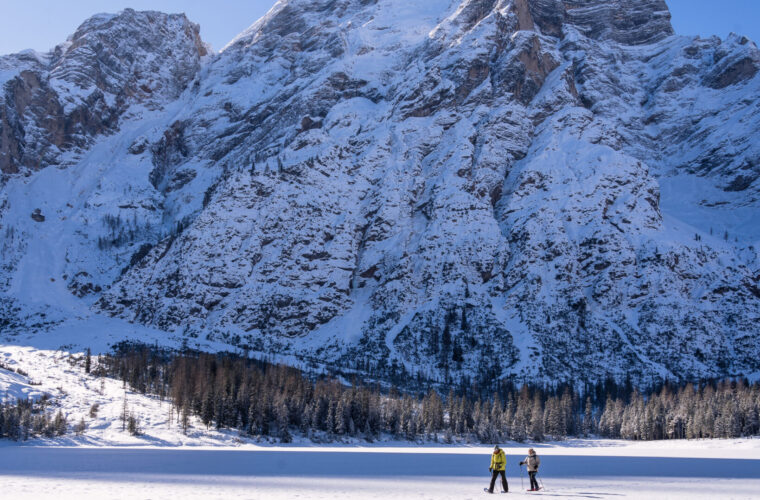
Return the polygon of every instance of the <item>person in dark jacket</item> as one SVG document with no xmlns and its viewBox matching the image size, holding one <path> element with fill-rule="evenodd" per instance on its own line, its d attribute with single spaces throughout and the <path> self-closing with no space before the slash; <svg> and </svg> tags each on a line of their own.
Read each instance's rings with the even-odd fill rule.
<svg viewBox="0 0 760 500">
<path fill-rule="evenodd" d="M 527 468 L 530 480 L 530 491 L 539 491 L 539 486 L 536 479 L 536 475 L 538 471 L 540 464 L 540 458 L 536 454 L 535 450 L 531 448 L 528 455 L 519 465 L 527 465 Z"/>
<path fill-rule="evenodd" d="M 489 469 L 492 475 L 488 492 L 493 494 L 496 480 L 498 475 L 501 474 L 502 487 L 504 492 L 508 492 L 508 485 L 505 473 L 506 465 L 506 456 L 504 451 L 497 445 L 496 445 L 492 454 Z"/>
</svg>

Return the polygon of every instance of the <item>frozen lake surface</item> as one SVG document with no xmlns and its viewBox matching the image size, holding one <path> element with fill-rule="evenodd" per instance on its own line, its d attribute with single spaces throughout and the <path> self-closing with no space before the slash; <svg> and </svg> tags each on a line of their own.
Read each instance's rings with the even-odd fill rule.
<svg viewBox="0 0 760 500">
<path fill-rule="evenodd" d="M 4 498 L 257 498 L 265 499 L 296 498 L 418 498 L 445 499 L 482 498 L 488 481 L 489 448 L 371 447 L 331 448 L 309 447 L 268 448 L 244 447 L 238 449 L 198 447 L 164 448 L 16 446 L 11 444 L 0 446 L 0 481 Z M 711 441 L 699 441 L 690 446 L 680 441 L 669 448 L 663 443 L 653 445 L 566 447 L 558 446 L 536 447 L 542 458 L 542 473 L 545 490 L 538 493 L 527 492 L 521 484 L 518 462 L 524 455 L 524 448 L 510 448 L 507 470 L 511 495 L 529 495 L 557 498 L 760 498 L 760 460 L 757 446 L 739 446 L 729 441 L 722 447 Z M 733 446 L 737 449 L 736 458 L 726 458 Z M 681 456 L 690 451 L 693 457 Z"/>
</svg>

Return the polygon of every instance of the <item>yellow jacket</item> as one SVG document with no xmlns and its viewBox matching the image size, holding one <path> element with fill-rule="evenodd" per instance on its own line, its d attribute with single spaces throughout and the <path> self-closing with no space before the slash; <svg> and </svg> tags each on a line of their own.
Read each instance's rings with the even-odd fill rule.
<svg viewBox="0 0 760 500">
<path fill-rule="evenodd" d="M 505 471 L 506 463 L 506 458 L 505 453 L 502 449 L 498 449 L 500 450 L 494 452 L 491 457 L 490 469 L 497 471 Z"/>
</svg>

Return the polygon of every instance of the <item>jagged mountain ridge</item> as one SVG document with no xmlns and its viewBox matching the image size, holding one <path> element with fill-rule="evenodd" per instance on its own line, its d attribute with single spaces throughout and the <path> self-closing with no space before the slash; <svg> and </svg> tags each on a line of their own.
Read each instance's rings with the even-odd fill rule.
<svg viewBox="0 0 760 500">
<path fill-rule="evenodd" d="M 7 324 L 25 325 L 23 305 L 44 274 L 58 277 L 56 292 L 105 313 L 191 337 L 201 336 L 298 358 L 313 358 L 383 374 L 399 365 L 441 380 L 462 375 L 548 379 L 599 379 L 608 376 L 691 378 L 757 371 L 760 300 L 758 261 L 758 142 L 758 49 L 743 37 L 704 40 L 673 36 L 666 4 L 660 0 L 602 1 L 537 0 L 313 1 L 283 1 L 217 55 L 204 59 L 203 45 L 193 27 L 175 42 L 194 55 L 173 95 L 121 107 L 114 130 L 94 130 L 84 148 L 57 175 L 79 171 L 85 192 L 52 193 L 64 222 L 27 220 L 33 207 L 20 201 L 52 167 L 17 165 L 5 168 L 3 226 L 15 228 L 6 242 L 5 291 L 17 312 L 5 312 Z M 47 256 L 49 244 L 31 242 L 35 232 L 54 224 L 69 248 L 44 273 L 28 271 L 29 255 Z M 160 40 L 166 17 L 129 11 L 111 19 L 132 26 L 132 16 L 149 16 Z"/>
<path fill-rule="evenodd" d="M 46 54 L 38 54 L 31 51 L 3 57 L 0 63 L 3 73 L 1 82 L 4 88 L 0 112 L 3 133 L 0 152 L 0 169 L 4 174 L 17 173 L 24 168 L 34 170 L 62 162 L 62 154 L 71 151 L 79 151 L 89 146 L 95 135 L 116 132 L 120 116 L 134 103 L 156 106 L 177 98 L 200 68 L 200 59 L 208 51 L 198 36 L 199 27 L 189 22 L 184 15 L 168 15 L 157 13 L 139 13 L 129 9 L 118 15 L 100 15 L 87 20 L 67 41 Z"/>
</svg>

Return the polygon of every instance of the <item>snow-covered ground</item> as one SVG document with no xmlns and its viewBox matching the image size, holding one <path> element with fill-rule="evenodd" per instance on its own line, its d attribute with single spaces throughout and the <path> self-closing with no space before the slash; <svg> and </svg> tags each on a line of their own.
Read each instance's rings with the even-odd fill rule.
<svg viewBox="0 0 760 500">
<path fill-rule="evenodd" d="M 317 446 L 301 441 L 290 445 L 266 444 L 241 438 L 235 431 L 208 430 L 195 419 L 187 435 L 182 432 L 166 401 L 126 391 L 128 408 L 138 416 L 143 435 L 135 438 L 122 430 L 121 418 L 125 392 L 121 382 L 84 375 L 81 353 L 0 344 L 0 359 L 4 365 L 30 373 L 28 378 L 5 371 L 0 379 L 10 396 L 24 396 L 29 388 L 51 394 L 73 425 L 83 417 L 88 427 L 83 437 L 70 434 L 62 438 L 33 440 L 23 443 L 0 441 L 0 498 L 160 498 L 420 498 L 455 499 L 480 497 L 487 482 L 490 447 L 478 445 L 443 446 L 436 444 L 417 445 L 394 442 Z M 517 463 L 527 452 L 527 443 L 503 443 L 508 453 L 508 476 L 511 494 L 549 496 L 557 498 L 756 498 L 760 495 L 760 439 L 641 442 L 598 440 L 576 440 L 532 445 L 543 459 L 541 475 L 546 490 L 537 494 L 525 492 Z M 97 402 L 99 411 L 91 417 L 90 408 Z"/>
<path fill-rule="evenodd" d="M 47 350 L 30 347 L 0 344 L 0 360 L 5 365 L 15 369 L 20 368 L 29 375 L 28 379 L 34 381 L 36 390 L 52 395 L 55 404 L 61 408 L 72 425 L 84 418 L 87 428 L 83 436 L 77 437 L 72 434 L 62 438 L 40 442 L 54 445 L 133 446 L 170 446 L 214 444 L 220 445 L 231 444 L 238 439 L 237 433 L 208 430 L 199 421 L 194 420 L 186 436 L 180 428 L 176 414 L 171 415 L 171 404 L 154 396 L 142 395 L 125 388 L 121 382 L 110 378 L 90 376 L 84 373 L 83 353 L 73 353 L 63 350 Z M 123 431 L 122 413 L 125 399 L 128 411 L 136 416 L 143 434 L 137 438 Z M 14 376 L 15 384 L 9 386 L 5 394 L 7 398 L 25 397 L 24 391 L 29 384 L 17 374 L 9 374 Z M 92 410 L 97 404 L 97 411 Z"/>
<path fill-rule="evenodd" d="M 19 398 L 24 399 L 39 399 L 44 393 L 28 383 L 27 378 L 19 374 L 0 368 L 0 402 L 9 401 L 14 401 Z"/>
<path fill-rule="evenodd" d="M 490 449 L 486 447 L 437 448 L 433 447 L 344 447 L 276 447 L 266 448 L 244 445 L 237 448 L 95 447 L 42 447 L 5 445 L 0 448 L 0 482 L 7 498 L 65 498 L 86 495 L 92 498 L 349 498 L 425 498 L 448 499 L 479 498 L 487 481 Z M 537 494 L 525 492 L 517 463 L 527 450 L 525 445 L 509 446 L 507 474 L 512 494 L 562 498 L 756 498 L 760 489 L 760 439 L 750 443 L 732 442 L 655 443 L 651 444 L 590 443 L 584 448 L 560 445 L 536 446 L 543 459 L 541 476 L 546 490 Z M 689 454 L 689 458 L 669 455 L 671 449 L 680 450 L 674 455 Z M 715 458 L 728 455 L 733 458 Z"/>
</svg>

